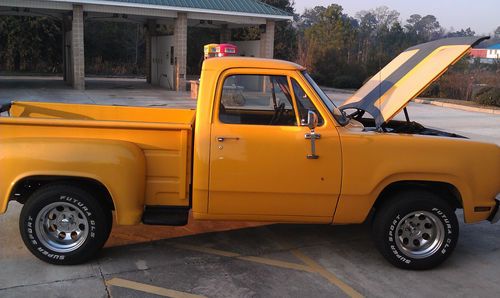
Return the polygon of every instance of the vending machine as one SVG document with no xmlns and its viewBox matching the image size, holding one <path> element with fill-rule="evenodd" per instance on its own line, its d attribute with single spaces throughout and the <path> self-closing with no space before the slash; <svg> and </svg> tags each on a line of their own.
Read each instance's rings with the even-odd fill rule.
<svg viewBox="0 0 500 298">
<path fill-rule="evenodd" d="M 236 46 L 237 45 L 225 43 L 227 44 L 219 44 L 216 50 L 218 58 L 219 57 L 232 56 L 236 56 L 238 53 L 238 47 Z"/>
<path fill-rule="evenodd" d="M 204 59 L 213 58 L 211 57 L 216 57 L 218 56 L 217 49 L 219 45 L 220 44 L 216 44 L 212 43 L 214 44 L 208 44 L 204 46 Z"/>
</svg>

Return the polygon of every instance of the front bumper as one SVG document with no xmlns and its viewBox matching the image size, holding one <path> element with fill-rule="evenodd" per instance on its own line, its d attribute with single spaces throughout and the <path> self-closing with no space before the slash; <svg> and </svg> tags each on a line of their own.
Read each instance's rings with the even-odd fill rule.
<svg viewBox="0 0 500 298">
<path fill-rule="evenodd" d="M 498 195 L 497 196 L 496 200 L 495 198 L 496 204 L 491 214 L 488 219 L 492 224 L 494 224 L 500 221 L 500 199 Z"/>
</svg>

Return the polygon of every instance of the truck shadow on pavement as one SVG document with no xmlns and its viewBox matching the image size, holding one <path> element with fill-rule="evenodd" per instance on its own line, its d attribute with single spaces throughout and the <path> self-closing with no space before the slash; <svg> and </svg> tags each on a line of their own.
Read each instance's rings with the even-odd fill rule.
<svg viewBox="0 0 500 298">
<path fill-rule="evenodd" d="M 99 257 L 98 262 L 104 276 L 108 276 L 107 281 L 114 295 L 125 295 L 130 289 L 137 290 L 137 284 L 128 286 L 122 281 L 144 282 L 145 276 L 148 284 L 160 285 L 169 289 L 175 288 L 180 291 L 218 297 L 261 296 L 327 296 L 333 293 L 355 297 L 363 296 L 342 278 L 331 272 L 314 259 L 321 259 L 321 255 L 335 254 L 337 261 L 351 259 L 353 253 L 373 254 L 379 261 L 383 261 L 371 245 L 370 230 L 367 225 L 344 226 L 271 224 L 226 231 L 207 233 L 152 241 L 145 243 L 105 248 Z M 179 284 L 187 284 L 187 287 L 179 289 Z M 363 249 L 349 249 L 351 245 Z"/>
<path fill-rule="evenodd" d="M 405 271 L 393 267 L 380 256 L 371 240 L 370 228 L 368 224 L 343 226 L 272 224 L 226 231 L 207 233 L 152 241 L 145 243 L 111 247 L 103 250 L 97 262 L 110 290 L 113 295 L 126 296 L 131 292 L 140 291 L 157 294 L 132 284 L 127 287 L 127 280 L 188 293 L 212 297 L 273 296 L 293 296 L 318 297 L 347 296 L 353 297 L 368 296 L 417 296 L 455 293 L 470 294 L 491 294 L 500 290 L 500 286 L 495 281 L 496 263 L 500 254 L 500 228 L 486 223 L 465 226 L 461 223 L 462 235 L 454 255 L 439 268 L 429 271 Z M 468 281 L 457 285 L 457 280 Z M 468 272 L 476 272 L 472 278 Z"/>
</svg>

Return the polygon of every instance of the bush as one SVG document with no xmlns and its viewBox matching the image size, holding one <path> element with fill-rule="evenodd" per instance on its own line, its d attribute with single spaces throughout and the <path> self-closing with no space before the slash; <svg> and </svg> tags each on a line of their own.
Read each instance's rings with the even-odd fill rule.
<svg viewBox="0 0 500 298">
<path fill-rule="evenodd" d="M 335 77 L 332 82 L 332 85 L 337 88 L 343 88 L 347 89 L 352 88 L 359 88 L 360 84 L 359 80 L 353 76 L 347 75 L 342 75 Z"/>
<path fill-rule="evenodd" d="M 86 60 L 85 71 L 86 74 L 94 75 L 123 76 L 143 76 L 146 71 L 144 65 L 131 62 L 123 61 L 107 61 L 100 57 L 96 57 L 94 58 Z"/>
<path fill-rule="evenodd" d="M 476 94 L 476 102 L 482 105 L 484 105 L 495 106 L 500 107 L 500 87 L 486 87 L 482 89 Z"/>
</svg>

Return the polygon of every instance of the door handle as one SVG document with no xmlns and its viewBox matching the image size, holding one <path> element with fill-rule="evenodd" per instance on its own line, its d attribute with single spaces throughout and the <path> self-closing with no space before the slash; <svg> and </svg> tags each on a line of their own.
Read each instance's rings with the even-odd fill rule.
<svg viewBox="0 0 500 298">
<path fill-rule="evenodd" d="M 216 138 L 218 142 L 223 142 L 227 140 L 234 140 L 236 141 L 240 139 L 239 137 L 218 137 Z"/>
<path fill-rule="evenodd" d="M 305 135 L 305 139 L 309 139 L 311 143 L 311 154 L 306 155 L 307 159 L 318 159 L 319 157 L 320 156 L 316 155 L 316 143 L 315 141 L 321 138 L 321 135 L 317 133 L 316 134 L 313 128 L 310 133 L 306 133 Z"/>
</svg>

